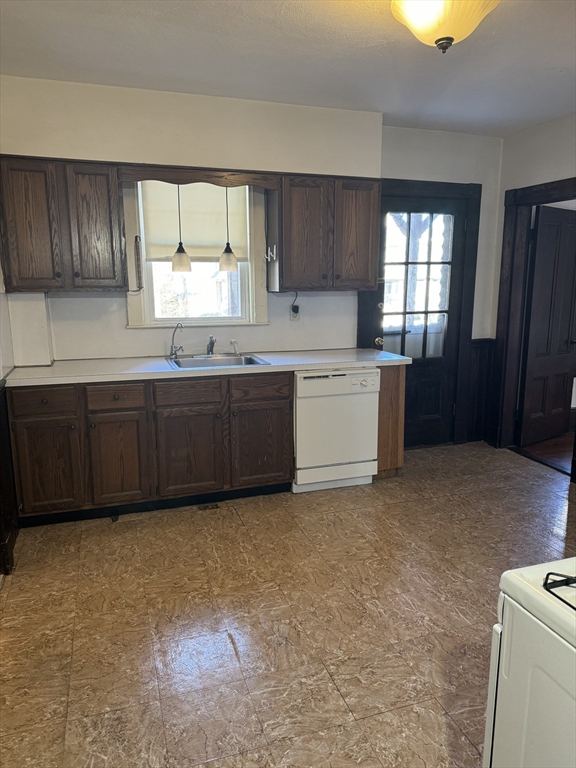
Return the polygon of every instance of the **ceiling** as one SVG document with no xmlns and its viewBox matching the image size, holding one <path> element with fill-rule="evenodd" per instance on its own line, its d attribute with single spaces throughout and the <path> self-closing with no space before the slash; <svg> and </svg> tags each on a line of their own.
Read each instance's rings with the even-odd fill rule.
<svg viewBox="0 0 576 768">
<path fill-rule="evenodd" d="M 501 136 L 565 115 L 576 110 L 576 0 L 503 0 L 470 37 L 444 54 L 419 42 L 392 17 L 388 0 L 0 0 L 0 73 L 11 75 L 318 106 L 381 112 L 386 125 L 450 130 Z"/>
</svg>

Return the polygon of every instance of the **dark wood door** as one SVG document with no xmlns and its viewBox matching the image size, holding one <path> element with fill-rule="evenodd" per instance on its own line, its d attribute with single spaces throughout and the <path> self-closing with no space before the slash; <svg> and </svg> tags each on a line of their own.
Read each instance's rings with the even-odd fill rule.
<svg viewBox="0 0 576 768">
<path fill-rule="evenodd" d="M 569 426 L 573 380 L 576 372 L 576 212 L 557 208 L 542 206 L 537 213 L 535 248 L 532 257 L 532 288 L 528 326 L 522 422 L 520 445 L 526 445 L 560 435 L 568 431 Z"/>
<path fill-rule="evenodd" d="M 282 223 L 283 241 L 282 264 L 282 288 L 286 290 L 313 290 L 323 289 L 333 284 L 333 256 L 334 180 L 317 177 L 296 177 L 286 176 L 282 182 Z"/>
<path fill-rule="evenodd" d="M 18 532 L 18 512 L 14 478 L 6 392 L 4 384 L 0 381 L 0 522 L 0 574 L 8 574 L 12 571 L 14 564 L 13 550 Z"/>
<path fill-rule="evenodd" d="M 334 288 L 352 290 L 372 290 L 377 289 L 380 224 L 379 218 L 380 206 L 380 182 L 356 180 L 335 180 L 334 281 Z"/>
<path fill-rule="evenodd" d="M 83 164 L 67 164 L 66 168 L 71 234 L 74 288 L 103 289 L 112 290 L 116 289 L 127 290 L 125 250 L 121 201 L 121 189 L 117 168 L 103 165 Z"/>
<path fill-rule="evenodd" d="M 145 412 L 141 411 L 121 412 L 92 414 L 88 416 L 89 422 L 89 436 L 94 506 L 137 502 L 148 499 L 151 494 L 151 463 L 148 442 L 148 424 Z"/>
<path fill-rule="evenodd" d="M 164 497 L 169 496 L 183 496 L 222 489 L 227 483 L 227 475 L 225 465 L 227 453 L 225 443 L 223 410 L 219 402 L 186 407 L 162 408 L 157 410 L 157 429 L 160 495 Z"/>
<path fill-rule="evenodd" d="M 55 163 L 33 160 L 3 160 L 1 164 L 2 176 L 2 193 L 3 223 L 2 264 L 8 291 L 31 290 L 39 291 L 56 289 L 64 287 L 64 245 L 62 240 L 58 196 L 57 172 Z"/>
<path fill-rule="evenodd" d="M 451 442 L 454 438 L 454 418 L 463 288 L 466 203 L 462 200 L 435 198 L 392 198 L 382 197 L 382 229 L 379 284 L 376 293 L 359 292 L 359 346 L 376 348 L 413 358 L 406 372 L 405 444 L 410 446 Z"/>
<path fill-rule="evenodd" d="M 23 509 L 23 514 L 37 514 L 80 507 L 83 503 L 82 461 L 79 434 L 79 421 L 75 416 L 16 421 L 14 431 Z"/>
<path fill-rule="evenodd" d="M 290 402 L 263 402 L 259 403 L 232 403 L 231 410 L 231 474 L 233 487 L 254 486 L 287 482 L 292 479 L 293 461 L 292 432 L 292 411 Z"/>
</svg>

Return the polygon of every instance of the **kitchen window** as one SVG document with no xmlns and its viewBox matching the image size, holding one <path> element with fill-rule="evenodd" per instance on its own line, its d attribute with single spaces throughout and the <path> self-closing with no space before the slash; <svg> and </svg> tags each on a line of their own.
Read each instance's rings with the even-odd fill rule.
<svg viewBox="0 0 576 768">
<path fill-rule="evenodd" d="M 238 272 L 220 272 L 219 259 L 226 241 L 226 196 L 224 187 L 203 183 L 180 185 L 182 240 L 191 261 L 191 272 L 173 272 L 171 261 L 178 242 L 178 185 L 157 181 L 143 181 L 136 184 L 126 184 L 124 191 L 128 253 L 134 248 L 134 237 L 139 234 L 141 241 L 141 260 L 142 290 L 137 290 L 136 257 L 131 258 L 130 280 L 131 290 L 128 296 L 128 318 L 130 327 L 154 327 L 171 326 L 178 322 L 191 326 L 237 325 L 267 322 L 265 273 L 264 192 L 254 187 L 229 187 L 229 222 L 231 245 L 238 260 Z"/>
</svg>

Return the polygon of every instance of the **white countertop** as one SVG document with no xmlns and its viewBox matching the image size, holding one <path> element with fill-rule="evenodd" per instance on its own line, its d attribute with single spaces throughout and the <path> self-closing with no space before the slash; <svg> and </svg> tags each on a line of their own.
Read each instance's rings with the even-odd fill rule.
<svg viewBox="0 0 576 768">
<path fill-rule="evenodd" d="M 6 378 L 7 387 L 32 386 L 171 378 L 187 378 L 237 374 L 252 374 L 281 371 L 364 368 L 402 365 L 411 364 L 411 358 L 369 349 L 337 349 L 331 350 L 280 352 L 252 352 L 269 365 L 212 367 L 189 369 L 173 369 L 164 357 L 103 359 L 56 361 L 50 366 L 26 367 L 15 368 Z"/>
</svg>

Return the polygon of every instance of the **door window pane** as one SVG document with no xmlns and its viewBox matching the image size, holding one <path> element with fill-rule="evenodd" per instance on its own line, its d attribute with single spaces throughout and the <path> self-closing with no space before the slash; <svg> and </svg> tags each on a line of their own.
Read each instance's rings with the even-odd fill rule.
<svg viewBox="0 0 576 768">
<path fill-rule="evenodd" d="M 426 302 L 428 267 L 426 264 L 410 264 L 408 267 L 408 284 L 406 300 L 406 311 L 413 312 L 421 312 L 426 310 Z"/>
<path fill-rule="evenodd" d="M 434 214 L 433 217 L 431 243 L 431 261 L 451 261 L 452 253 L 454 218 L 452 214 Z"/>
<path fill-rule="evenodd" d="M 448 308 L 450 277 L 451 266 L 446 264 L 438 265 L 433 263 L 430 267 L 428 298 L 428 303 L 427 310 L 432 311 L 447 310 Z"/>
<path fill-rule="evenodd" d="M 384 302 L 383 312 L 402 312 L 404 308 L 405 265 L 386 265 L 384 275 Z"/>
<path fill-rule="evenodd" d="M 409 261 L 415 261 L 424 262 L 428 260 L 429 256 L 429 242 L 431 218 L 430 214 L 426 213 L 412 213 L 410 217 L 409 259 Z"/>
<path fill-rule="evenodd" d="M 429 358 L 443 356 L 447 324 L 447 313 L 428 313 L 426 349 L 426 357 Z"/>
<path fill-rule="evenodd" d="M 423 343 L 424 331 L 426 320 L 425 315 L 421 314 L 407 314 L 406 320 L 405 355 L 414 358 L 421 358 L 423 355 Z"/>
<path fill-rule="evenodd" d="M 391 352 L 397 354 L 401 354 L 401 346 L 404 315 L 398 314 L 396 315 L 383 315 L 382 328 L 382 336 L 384 343 L 382 347 L 384 351 Z"/>
<path fill-rule="evenodd" d="M 401 263 L 406 261 L 407 236 L 408 226 L 408 213 L 387 213 L 385 220 L 385 235 L 384 258 L 384 263 Z"/>
</svg>

